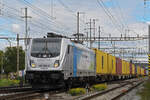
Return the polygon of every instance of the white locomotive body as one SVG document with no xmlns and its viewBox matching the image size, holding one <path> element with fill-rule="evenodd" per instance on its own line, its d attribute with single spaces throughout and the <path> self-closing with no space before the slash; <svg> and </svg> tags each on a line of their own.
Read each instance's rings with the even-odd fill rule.
<svg viewBox="0 0 150 100">
<path fill-rule="evenodd" d="M 26 79 L 33 87 L 44 88 L 50 88 L 56 86 L 66 86 L 71 85 L 75 83 L 86 83 L 87 81 L 94 80 L 96 73 L 95 59 L 95 55 L 94 51 L 84 46 L 84 45 L 72 42 L 70 39 L 57 37 L 53 37 L 49 38 L 36 38 L 31 40 L 29 46 L 27 53 L 27 60 L 28 58 L 27 65 L 28 65 L 26 69 Z"/>
</svg>

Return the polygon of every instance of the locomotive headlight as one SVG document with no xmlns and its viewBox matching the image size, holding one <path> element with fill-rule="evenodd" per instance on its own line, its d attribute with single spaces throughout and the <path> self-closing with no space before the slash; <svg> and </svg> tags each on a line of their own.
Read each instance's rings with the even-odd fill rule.
<svg viewBox="0 0 150 100">
<path fill-rule="evenodd" d="M 35 68 L 36 66 L 34 62 L 34 60 L 30 60 L 30 64 L 32 68 Z"/>
<path fill-rule="evenodd" d="M 59 65 L 59 60 L 56 60 L 54 64 L 54 66 L 56 69 Z"/>
<path fill-rule="evenodd" d="M 31 64 L 31 67 L 34 68 L 37 66 L 35 64 Z"/>
</svg>

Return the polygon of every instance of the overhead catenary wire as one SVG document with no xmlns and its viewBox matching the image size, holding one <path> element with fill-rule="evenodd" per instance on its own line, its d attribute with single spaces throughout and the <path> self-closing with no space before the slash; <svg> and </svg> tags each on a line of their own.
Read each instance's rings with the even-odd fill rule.
<svg viewBox="0 0 150 100">
<path fill-rule="evenodd" d="M 111 21 L 114 26 L 115 24 L 116 29 L 120 32 L 123 33 L 123 32 L 120 25 L 118 23 L 117 25 L 118 21 L 116 21 L 116 20 L 109 10 L 107 8 L 102 0 L 97 0 L 98 3 L 104 11 L 107 16 L 108 16 Z"/>
<path fill-rule="evenodd" d="M 13 13 L 9 11 L 6 11 L 7 15 L 8 13 L 13 15 L 10 16 L 14 17 L 13 16 L 20 18 L 22 16 L 18 14 L 17 15 L 14 11 Z M 18 11 L 16 12 L 22 13 L 22 12 L 14 8 L 12 9 L 16 11 Z M 11 9 L 11 7 L 5 5 L 6 7 Z M 39 21 L 39 20 L 38 19 L 38 21 Z"/>
<path fill-rule="evenodd" d="M 116 15 L 117 20 L 120 21 L 120 25 L 121 23 L 123 30 L 126 26 L 127 28 L 127 24 L 125 20 L 124 15 L 118 2 L 117 1 L 117 0 L 116 1 L 110 0 L 112 3 L 112 4 L 114 7 L 114 9 L 116 4 L 116 9 L 118 12 L 119 13 L 117 17 Z M 114 10 L 114 12 L 115 12 L 115 11 Z"/>
<path fill-rule="evenodd" d="M 122 10 L 122 9 L 119 4 L 117 0 L 116 3 L 117 7 L 118 5 L 118 9 L 120 13 L 121 18 L 124 23 L 124 25 L 128 27 L 127 25 L 127 21 L 124 19 L 126 19 Z"/>
<path fill-rule="evenodd" d="M 40 16 L 43 15 L 43 17 L 46 17 L 48 21 L 49 21 L 56 24 L 57 25 L 65 28 L 70 30 L 72 28 L 70 28 L 63 24 L 55 20 L 56 21 L 53 21 L 53 17 L 51 16 L 46 12 L 42 9 L 38 7 L 35 6 L 29 2 L 25 0 L 16 0 L 23 3 L 30 7 L 32 10 L 33 8 L 34 13 L 36 10 L 36 15 L 38 11 L 38 15 Z M 40 14 L 41 15 L 39 15 L 39 14 Z"/>
<path fill-rule="evenodd" d="M 120 25 L 120 21 L 119 24 L 117 19 L 116 21 L 115 15 L 114 17 L 110 11 L 109 11 L 107 7 L 104 3 L 103 0 L 100 0 L 99 4 L 100 2 L 105 10 L 106 10 L 107 14 L 108 15 L 109 15 L 111 19 L 116 26 L 117 27 L 119 27 L 119 29 L 121 32 L 122 34 L 122 27 Z"/>
<path fill-rule="evenodd" d="M 12 15 L 11 16 L 14 18 L 14 16 L 17 17 L 18 19 L 20 19 L 20 15 L 19 15 L 21 12 L 20 10 L 15 9 L 15 8 L 11 9 L 11 7 L 7 6 L 6 7 L 9 8 L 10 10 L 15 10 L 15 12 L 13 12 L 13 13 L 12 12 L 9 12 L 9 10 L 7 11 L 7 13 L 12 13 Z M 38 19 L 38 21 L 36 21 L 37 22 L 37 24 L 40 24 L 43 23 L 43 21 L 47 24 L 48 23 L 50 24 L 49 22 L 46 21 L 46 20 L 44 21 L 44 19 L 42 19 L 42 22 L 40 22 L 41 19 Z M 42 26 L 43 29 L 43 26 L 46 26 L 45 24 L 40 25 Z M 59 31 L 59 32 L 67 33 L 64 31 L 64 32 L 63 31 Z M 53 26 L 56 26 L 57 27 L 57 25 L 53 24 Z M 46 29 L 51 29 L 52 30 L 50 27 Z M 15 12 L 20 12 L 16 14 Z M 57 30 L 55 30 L 56 32 L 58 32 Z M 41 28 L 39 27 L 39 28 Z M 35 20 L 34 21 L 35 21 Z M 53 30 L 54 31 L 54 30 Z"/>
<path fill-rule="evenodd" d="M 45 23 L 48 24 L 49 23 L 50 24 L 50 23 L 53 23 L 53 26 L 55 26 L 55 27 L 59 27 L 59 29 L 58 30 L 60 29 L 63 30 L 64 29 L 65 31 L 68 31 L 68 32 L 64 32 L 64 33 L 69 33 L 72 32 L 70 29 L 70 28 L 67 28 L 67 29 L 61 28 L 61 27 L 66 27 L 66 25 L 62 25 L 60 26 L 60 24 L 58 24 L 52 20 L 50 20 L 50 18 L 44 18 L 44 19 L 42 19 L 42 20 L 44 20 Z M 43 17 L 43 15 L 41 14 L 41 12 L 40 13 L 39 10 L 34 8 L 32 6 L 28 4 L 28 6 L 32 7 L 32 9 L 35 9 L 31 11 L 34 12 L 34 14 L 38 15 L 38 16 L 42 16 Z M 13 9 L 15 12 L 19 12 L 20 14 L 21 12 L 13 8 Z M 10 9 L 12 9 L 9 7 Z M 41 21 L 41 19 L 39 19 Z M 48 20 L 47 22 L 46 20 Z M 42 23 L 44 22 L 42 21 Z M 71 31 L 69 32 L 69 30 Z M 74 30 L 73 32 L 75 32 Z M 20 2 L 20 0 L 19 1 Z M 49 23 L 49 22 L 51 22 Z M 17 0 L 18 1 L 18 0 Z M 49 16 L 48 16 L 49 17 Z"/>
<path fill-rule="evenodd" d="M 75 12 L 69 8 L 62 0 L 56 0 L 65 8 L 67 8 L 65 9 L 72 13 L 72 14 L 76 19 L 77 15 L 73 13 Z M 80 18 L 79 18 L 82 23 L 85 24 L 84 20 L 83 20 Z"/>
<path fill-rule="evenodd" d="M 51 30 L 56 32 L 60 32 L 60 31 L 57 31 L 57 30 L 52 29 L 39 21 L 33 21 L 29 23 L 32 25 L 32 27 L 37 27 L 43 29 Z M 4 14 L 3 16 L 7 17 L 12 19 L 14 19 L 19 21 L 25 21 L 23 19 L 21 19 L 21 17 L 18 15 L 14 13 L 10 12 L 8 10 L 7 15 Z M 37 30 L 37 29 L 36 29 Z M 62 31 L 61 32 L 62 32 Z"/>
<path fill-rule="evenodd" d="M 120 26 L 122 24 L 127 24 L 125 23 L 119 23 L 120 25 L 117 25 L 118 23 L 119 22 L 115 20 L 117 19 L 113 16 L 112 17 L 110 12 L 109 14 L 109 11 L 106 7 L 102 0 L 98 0 L 100 1 L 96 0 L 98 1 L 100 6 L 101 6 L 101 9 L 102 7 L 105 13 L 110 19 L 115 26 L 119 26 L 120 27 L 118 28 L 116 27 L 118 31 L 123 31 L 119 29 L 121 29 L 121 27 Z M 127 28 L 128 30 L 128 25 Z M 121 12 L 121 11 L 120 10 L 120 12 Z M 123 15 L 122 14 L 122 16 L 123 16 Z M 114 23 L 115 22 L 117 23 Z"/>
<path fill-rule="evenodd" d="M 58 2 L 59 3 L 69 12 L 73 15 L 71 16 L 75 16 L 72 18 L 76 18 L 78 16 L 74 13 L 76 12 L 74 11 L 67 6 L 62 0 L 57 0 Z M 80 18 L 80 21 L 83 23 L 81 24 L 85 24 L 85 21 Z M 55 3 L 53 2 L 52 1 L 54 0 L 51 0 L 51 2 L 51 3 Z M 42 0 L 38 0 L 36 1 L 40 1 Z M 55 8 L 50 8 L 53 9 Z M 56 11 L 55 13 L 57 13 Z M 51 5 L 52 7 L 52 4 Z M 54 12 L 54 11 L 53 10 L 53 12 Z"/>
<path fill-rule="evenodd" d="M 45 21 L 45 23 L 48 23 L 53 21 Z M 54 26 L 58 27 L 58 24 L 57 26 L 54 22 L 53 25 Z M 40 13 L 36 13 L 36 14 L 41 15 Z M 34 11 L 33 10 L 33 12 L 34 12 Z M 42 20 L 42 22 L 43 22 L 43 21 Z"/>
</svg>

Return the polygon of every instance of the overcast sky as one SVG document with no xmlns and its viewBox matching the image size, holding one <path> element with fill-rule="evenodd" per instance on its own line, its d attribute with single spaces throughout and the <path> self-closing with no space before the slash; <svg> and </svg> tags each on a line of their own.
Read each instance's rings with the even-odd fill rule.
<svg viewBox="0 0 150 100">
<path fill-rule="evenodd" d="M 111 33 L 111 36 L 120 36 L 121 34 L 125 35 L 125 33 L 129 36 L 137 36 L 138 33 L 140 36 L 148 34 L 147 23 L 150 19 L 150 1 L 147 1 L 145 7 L 144 4 L 144 0 L 0 0 L 0 15 L 1 13 L 0 20 L 0 36 L 15 37 L 18 32 L 20 35 L 20 37 L 24 37 L 25 32 L 24 27 L 24 19 L 21 17 L 24 16 L 24 8 L 27 7 L 28 9 L 28 16 L 33 17 L 28 19 L 28 24 L 29 36 L 32 37 L 43 37 L 48 32 L 53 32 L 65 35 L 70 36 L 75 33 L 76 33 L 76 24 L 77 20 L 76 15 L 77 12 L 81 12 L 80 17 L 80 33 L 85 33 L 84 29 L 90 27 L 84 23 L 89 22 L 89 19 L 97 19 L 96 24 L 96 28 L 101 25 L 102 36 L 107 36 Z M 7 46 L 9 46 L 9 42 L 5 40 L 0 40 L 0 49 L 4 49 Z M 16 45 L 16 41 L 10 40 L 12 41 L 12 45 Z M 21 45 L 23 45 L 23 41 L 22 40 Z M 96 29 L 96 35 L 98 32 L 97 31 Z M 135 44 L 138 45 L 138 43 Z M 140 45 L 143 46 L 143 44 Z"/>
</svg>

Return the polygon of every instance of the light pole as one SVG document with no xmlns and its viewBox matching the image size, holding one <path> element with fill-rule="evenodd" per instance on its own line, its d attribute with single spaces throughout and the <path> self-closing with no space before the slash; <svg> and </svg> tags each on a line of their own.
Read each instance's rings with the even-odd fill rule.
<svg viewBox="0 0 150 100">
<path fill-rule="evenodd" d="M 25 42 L 24 40 L 25 44 L 25 68 L 27 68 L 27 44 L 28 46 L 27 42 L 28 38 L 27 40 L 28 36 L 28 19 L 33 17 L 29 16 L 28 15 L 28 8 L 25 8 L 25 15 L 21 18 L 25 18 Z"/>
<path fill-rule="evenodd" d="M 17 75 L 19 78 L 19 34 L 17 34 Z"/>
<path fill-rule="evenodd" d="M 17 33 L 17 39 L 16 37 L 17 41 L 17 56 L 16 54 L 17 58 L 16 60 L 17 62 L 16 68 L 17 70 L 17 76 L 19 76 L 19 34 L 18 33 L 20 33 L 20 25 L 18 24 L 13 24 L 13 30 L 16 34 Z"/>
</svg>

